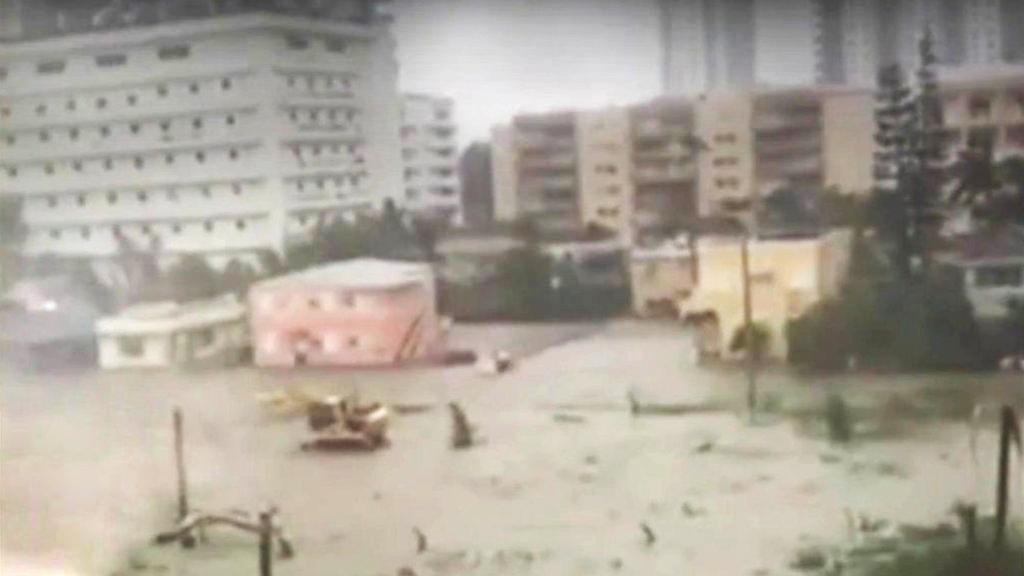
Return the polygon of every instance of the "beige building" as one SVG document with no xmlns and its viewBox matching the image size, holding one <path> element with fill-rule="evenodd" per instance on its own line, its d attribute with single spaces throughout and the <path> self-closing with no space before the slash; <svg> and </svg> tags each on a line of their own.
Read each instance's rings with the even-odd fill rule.
<svg viewBox="0 0 1024 576">
<path fill-rule="evenodd" d="M 818 301 L 836 293 L 847 273 L 851 238 L 849 231 L 837 230 L 815 237 L 792 239 L 754 239 L 748 243 L 752 312 L 752 320 L 769 331 L 768 357 L 785 358 L 787 351 L 785 333 L 788 322 L 802 314 Z M 743 305 L 742 239 L 737 237 L 706 237 L 697 241 L 697 266 L 699 282 L 690 299 L 680 302 L 680 314 L 685 317 L 699 317 L 703 328 L 697 342 L 701 355 L 734 356 L 738 353 L 730 350 L 730 344 L 745 325 Z"/>
<path fill-rule="evenodd" d="M 1012 154 L 1024 154 L 1024 67 L 1011 67 L 981 75 L 948 75 L 942 78 L 941 90 L 943 95 L 944 120 L 952 150 L 970 147 L 983 147 L 993 150 L 997 157 Z"/>
<path fill-rule="evenodd" d="M 677 304 L 689 298 L 695 285 L 696 278 L 693 254 L 684 240 L 678 239 L 653 247 L 636 247 L 629 252 L 629 269 L 633 311 L 636 315 L 644 317 L 663 316 L 677 316 Z"/>
<path fill-rule="evenodd" d="M 401 202 L 404 208 L 423 218 L 451 223 L 462 223 L 460 186 L 457 170 L 458 161 L 455 123 L 453 117 L 454 102 L 451 98 L 422 94 L 403 94 L 402 99 L 402 117 L 401 136 L 404 167 L 404 197 Z"/>
</svg>

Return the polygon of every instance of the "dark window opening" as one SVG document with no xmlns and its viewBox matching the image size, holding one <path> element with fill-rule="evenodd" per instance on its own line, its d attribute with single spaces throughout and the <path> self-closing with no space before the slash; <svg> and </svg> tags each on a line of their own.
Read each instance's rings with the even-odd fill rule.
<svg viewBox="0 0 1024 576">
<path fill-rule="evenodd" d="M 95 61 L 97 66 L 102 67 L 110 67 L 121 66 L 125 64 L 127 59 L 126 54 L 104 54 L 96 56 Z"/>
<path fill-rule="evenodd" d="M 158 49 L 158 57 L 163 60 L 173 60 L 186 58 L 191 54 L 190 46 L 186 45 L 176 45 L 172 46 L 166 46 Z"/>
<path fill-rule="evenodd" d="M 62 73 L 66 67 L 66 62 L 62 60 L 50 61 L 42 62 L 37 65 L 37 72 L 40 74 L 55 74 Z"/>
</svg>

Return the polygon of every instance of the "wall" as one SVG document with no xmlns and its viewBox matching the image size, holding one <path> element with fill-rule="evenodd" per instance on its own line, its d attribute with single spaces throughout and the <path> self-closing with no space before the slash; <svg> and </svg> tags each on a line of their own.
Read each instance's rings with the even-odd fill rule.
<svg viewBox="0 0 1024 576">
<path fill-rule="evenodd" d="M 594 223 L 618 232 L 621 239 L 627 242 L 632 241 L 633 191 L 631 177 L 630 123 L 627 111 L 621 108 L 610 108 L 605 110 L 580 113 L 577 118 L 577 172 L 579 181 L 581 222 L 585 224 Z"/>
<path fill-rule="evenodd" d="M 824 186 L 835 187 L 842 193 L 869 193 L 873 187 L 873 170 L 875 143 L 874 98 L 868 91 L 844 94 L 832 94 L 822 100 L 823 128 Z"/>
<path fill-rule="evenodd" d="M 671 313 L 675 313 L 677 303 L 688 298 L 694 287 L 694 279 L 693 260 L 689 255 L 636 257 L 635 253 L 630 259 L 630 276 L 633 310 L 638 316 L 652 316 L 665 313 L 663 307 L 667 305 Z"/>
<path fill-rule="evenodd" d="M 721 212 L 723 202 L 751 199 L 753 192 L 753 134 L 751 128 L 752 100 L 749 95 L 725 93 L 715 93 L 700 97 L 696 104 L 697 135 L 711 148 L 698 156 L 698 208 L 700 216 L 707 216 Z"/>
<path fill-rule="evenodd" d="M 514 143 L 514 132 L 510 126 L 497 126 L 492 129 L 492 156 L 491 161 L 494 196 L 494 209 L 495 219 L 499 221 L 514 221 L 519 215 L 519 211 L 517 195 L 518 182 L 517 173 L 517 161 Z"/>
</svg>

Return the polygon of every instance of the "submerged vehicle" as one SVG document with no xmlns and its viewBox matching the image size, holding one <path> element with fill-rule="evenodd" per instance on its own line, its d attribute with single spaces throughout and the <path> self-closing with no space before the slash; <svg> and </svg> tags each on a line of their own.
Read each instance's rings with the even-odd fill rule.
<svg viewBox="0 0 1024 576">
<path fill-rule="evenodd" d="M 307 405 L 307 420 L 309 428 L 314 434 L 313 440 L 302 443 L 303 450 L 375 450 L 388 444 L 387 434 L 390 418 L 390 408 L 380 403 L 361 405 L 355 399 L 333 396 L 312 402 Z"/>
</svg>

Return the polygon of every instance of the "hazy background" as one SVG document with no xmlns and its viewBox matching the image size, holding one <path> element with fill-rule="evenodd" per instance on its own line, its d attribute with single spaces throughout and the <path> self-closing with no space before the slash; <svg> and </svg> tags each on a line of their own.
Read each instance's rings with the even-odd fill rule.
<svg viewBox="0 0 1024 576">
<path fill-rule="evenodd" d="M 455 98 L 460 144 L 487 137 L 491 125 L 508 120 L 513 114 L 563 108 L 583 108 L 625 103 L 657 95 L 660 88 L 658 7 L 654 0 L 397 0 L 393 6 L 402 91 L 437 93 Z"/>
</svg>

